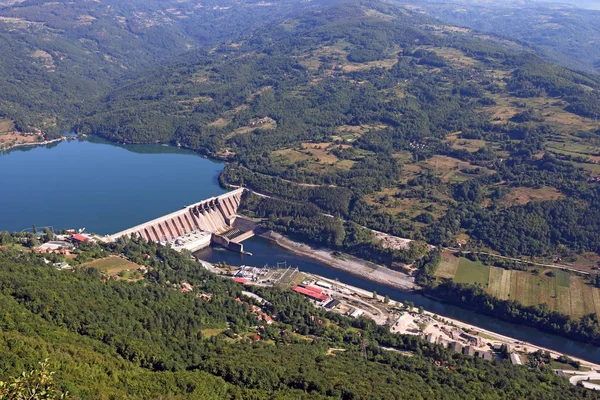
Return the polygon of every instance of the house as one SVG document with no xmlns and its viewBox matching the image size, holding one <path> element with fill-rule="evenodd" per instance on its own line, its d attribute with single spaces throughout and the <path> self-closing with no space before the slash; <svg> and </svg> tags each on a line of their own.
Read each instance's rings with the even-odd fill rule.
<svg viewBox="0 0 600 400">
<path fill-rule="evenodd" d="M 261 308 L 255 305 L 251 304 L 249 307 L 251 312 L 260 313 L 262 311 Z"/>
<path fill-rule="evenodd" d="M 521 359 L 517 353 L 511 353 L 510 356 L 511 363 L 514 365 L 522 365 Z"/>
<path fill-rule="evenodd" d="M 330 310 L 333 309 L 341 303 L 339 300 L 332 300 L 330 301 L 324 305 L 325 308 Z"/>
<path fill-rule="evenodd" d="M 431 333 L 426 336 L 426 339 L 428 342 L 433 344 L 436 343 L 437 339 L 437 335 L 433 334 L 435 333 Z"/>
<path fill-rule="evenodd" d="M 269 325 L 273 323 L 272 318 L 268 315 L 264 313 L 260 312 L 257 315 L 257 319 L 263 321 Z"/>
<path fill-rule="evenodd" d="M 62 263 L 56 263 L 55 266 L 57 269 L 62 270 L 70 267 L 70 265 L 69 264 L 65 262 L 60 262 Z"/>
<path fill-rule="evenodd" d="M 470 356 L 474 356 L 475 354 L 475 349 L 471 346 L 467 346 L 463 348 L 463 354 Z"/>
<path fill-rule="evenodd" d="M 450 349 L 454 351 L 454 352 L 461 353 L 462 351 L 462 345 L 458 342 L 455 341 L 450 344 Z"/>
<path fill-rule="evenodd" d="M 61 254 L 65 254 L 65 251 L 68 255 L 68 250 L 75 247 L 70 243 L 62 241 L 50 241 L 43 244 L 34 249 L 40 253 L 44 253 L 59 252 L 59 250 Z"/>
<path fill-rule="evenodd" d="M 212 297 L 212 294 L 198 293 L 195 295 L 200 298 L 204 301 L 208 302 L 211 301 Z M 237 301 L 239 298 L 235 300 Z M 241 300 L 240 301 L 241 303 Z"/>
<path fill-rule="evenodd" d="M 480 351 L 479 353 L 478 351 L 478 356 L 483 359 L 488 361 L 492 361 L 493 359 L 492 353 L 488 351 Z"/>
</svg>

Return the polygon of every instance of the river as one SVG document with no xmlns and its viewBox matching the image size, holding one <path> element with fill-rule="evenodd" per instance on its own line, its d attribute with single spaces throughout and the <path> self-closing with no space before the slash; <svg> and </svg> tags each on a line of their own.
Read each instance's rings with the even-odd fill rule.
<svg viewBox="0 0 600 400">
<path fill-rule="evenodd" d="M 90 231 L 102 234 L 114 233 L 178 209 L 182 206 L 224 193 L 216 178 L 223 168 L 223 164 L 206 159 L 191 151 L 158 145 L 116 145 L 94 137 L 87 140 L 77 140 L 30 148 L 16 148 L 0 156 L 0 230 L 19 231 L 30 228 L 34 223 L 38 226 L 52 226 L 56 229 L 85 227 Z M 484 316 L 453 306 L 441 303 L 414 293 L 402 291 L 333 269 L 309 258 L 294 254 L 265 239 L 256 237 L 244 242 L 244 247 L 254 255 L 248 256 L 209 247 L 198 254 L 209 262 L 223 261 L 233 265 L 247 264 L 257 266 L 272 265 L 284 261 L 291 266 L 298 266 L 300 270 L 319 275 L 384 295 L 399 301 L 410 301 L 432 312 L 479 326 L 485 329 L 600 364 L 600 348 Z"/>
<path fill-rule="evenodd" d="M 117 145 L 92 136 L 87 140 L 65 141 L 44 146 L 15 148 L 0 155 L 0 230 L 17 231 L 50 225 L 57 229 L 86 227 L 88 231 L 104 234 L 114 233 L 179 209 L 184 206 L 226 192 L 218 185 L 217 178 L 225 165 L 205 158 L 191 151 L 158 145 Z"/>
<path fill-rule="evenodd" d="M 248 265 L 261 267 L 267 264 L 271 266 L 285 262 L 287 266 L 297 267 L 302 271 L 323 276 L 330 279 L 337 279 L 341 282 L 370 291 L 375 291 L 380 295 L 388 295 L 391 299 L 399 301 L 412 301 L 417 307 L 421 306 L 426 310 L 450 318 L 475 325 L 484 329 L 576 357 L 596 363 L 600 363 L 600 348 L 595 346 L 573 341 L 560 336 L 544 333 L 538 330 L 506 322 L 434 300 L 414 292 L 408 292 L 370 281 L 324 265 L 315 260 L 292 253 L 273 242 L 260 237 L 254 237 L 244 242 L 244 249 L 252 253 L 252 256 L 243 255 L 218 248 L 208 248 L 195 253 L 198 257 L 212 263 L 223 262 L 232 265 Z"/>
</svg>

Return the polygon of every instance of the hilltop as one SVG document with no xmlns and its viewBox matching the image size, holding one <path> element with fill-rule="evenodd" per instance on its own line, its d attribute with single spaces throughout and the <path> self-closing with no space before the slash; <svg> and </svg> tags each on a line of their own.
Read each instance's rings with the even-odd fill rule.
<svg viewBox="0 0 600 400">
<path fill-rule="evenodd" d="M 9 1 L 0 3 L 0 51 L 3 55 L 0 65 L 0 123 L 6 118 L 18 132 L 26 132 L 40 128 L 47 134 L 56 136 L 69 129 L 76 118 L 94 110 L 96 100 L 118 87 L 120 81 L 126 77 L 168 61 L 173 57 L 203 47 L 208 47 L 250 31 L 274 18 L 280 18 L 288 13 L 317 6 L 320 2 L 309 3 L 293 0 L 288 0 L 271 3 L 248 1 L 210 1 L 199 3 L 186 0 L 147 1 L 143 0 L 56 1 L 29 0 L 25 1 Z"/>
<path fill-rule="evenodd" d="M 562 1 L 558 2 L 486 1 L 486 2 L 466 0 L 434 1 L 414 2 L 403 0 L 393 3 L 401 4 L 409 10 L 426 13 L 431 16 L 439 18 L 444 21 L 484 32 L 490 32 L 527 43 L 536 51 L 546 58 L 569 68 L 590 72 L 598 72 L 600 67 L 600 49 L 598 42 L 600 35 L 600 27 L 597 22 L 600 17 L 600 10 L 597 3 L 581 1 L 573 2 Z"/>
</svg>

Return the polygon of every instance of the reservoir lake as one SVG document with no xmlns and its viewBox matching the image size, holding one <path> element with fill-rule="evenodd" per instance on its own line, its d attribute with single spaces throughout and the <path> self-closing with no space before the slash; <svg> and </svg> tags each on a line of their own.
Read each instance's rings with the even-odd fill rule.
<svg viewBox="0 0 600 400">
<path fill-rule="evenodd" d="M 157 145 L 117 145 L 92 136 L 86 140 L 65 141 L 45 146 L 18 148 L 0 154 L 0 230 L 15 231 L 30 230 L 34 223 L 37 227 L 52 226 L 56 229 L 86 227 L 88 231 L 103 234 L 114 233 L 179 209 L 184 206 L 226 192 L 219 185 L 217 179 L 224 165 L 187 150 Z M 232 265 L 246 264 L 255 266 L 274 265 L 284 261 L 290 266 L 368 290 L 374 290 L 395 300 L 412 302 L 442 316 L 458 319 L 489 330 L 600 364 L 600 348 L 502 321 L 430 299 L 416 293 L 402 291 L 333 269 L 310 258 L 294 254 L 260 237 L 254 237 L 244 242 L 244 246 L 253 256 L 242 255 L 217 248 L 207 248 L 195 254 L 210 262 L 225 262 Z"/>
<path fill-rule="evenodd" d="M 227 191 L 219 187 L 217 178 L 225 165 L 205 158 L 192 151 L 158 145 L 117 145 L 92 136 L 87 140 L 64 141 L 44 146 L 16 148 L 0 155 L 0 230 L 15 231 L 30 230 L 34 224 L 38 227 L 52 226 L 56 229 L 72 228 L 77 229 L 85 227 L 90 231 L 100 234 L 112 234 L 176 210 L 203 199 L 219 195 Z"/>
</svg>

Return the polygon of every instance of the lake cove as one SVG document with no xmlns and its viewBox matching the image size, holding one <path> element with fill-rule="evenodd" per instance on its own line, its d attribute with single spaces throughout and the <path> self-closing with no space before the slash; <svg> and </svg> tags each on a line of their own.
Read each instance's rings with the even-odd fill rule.
<svg viewBox="0 0 600 400">
<path fill-rule="evenodd" d="M 205 158 L 191 151 L 158 145 L 118 145 L 94 137 L 84 140 L 75 140 L 28 148 L 16 148 L 0 155 L 0 230 L 19 231 L 33 227 L 52 226 L 56 229 L 85 227 L 89 230 L 103 235 L 116 232 L 179 209 L 183 206 L 227 192 L 219 186 L 217 178 L 225 165 Z"/>
</svg>

